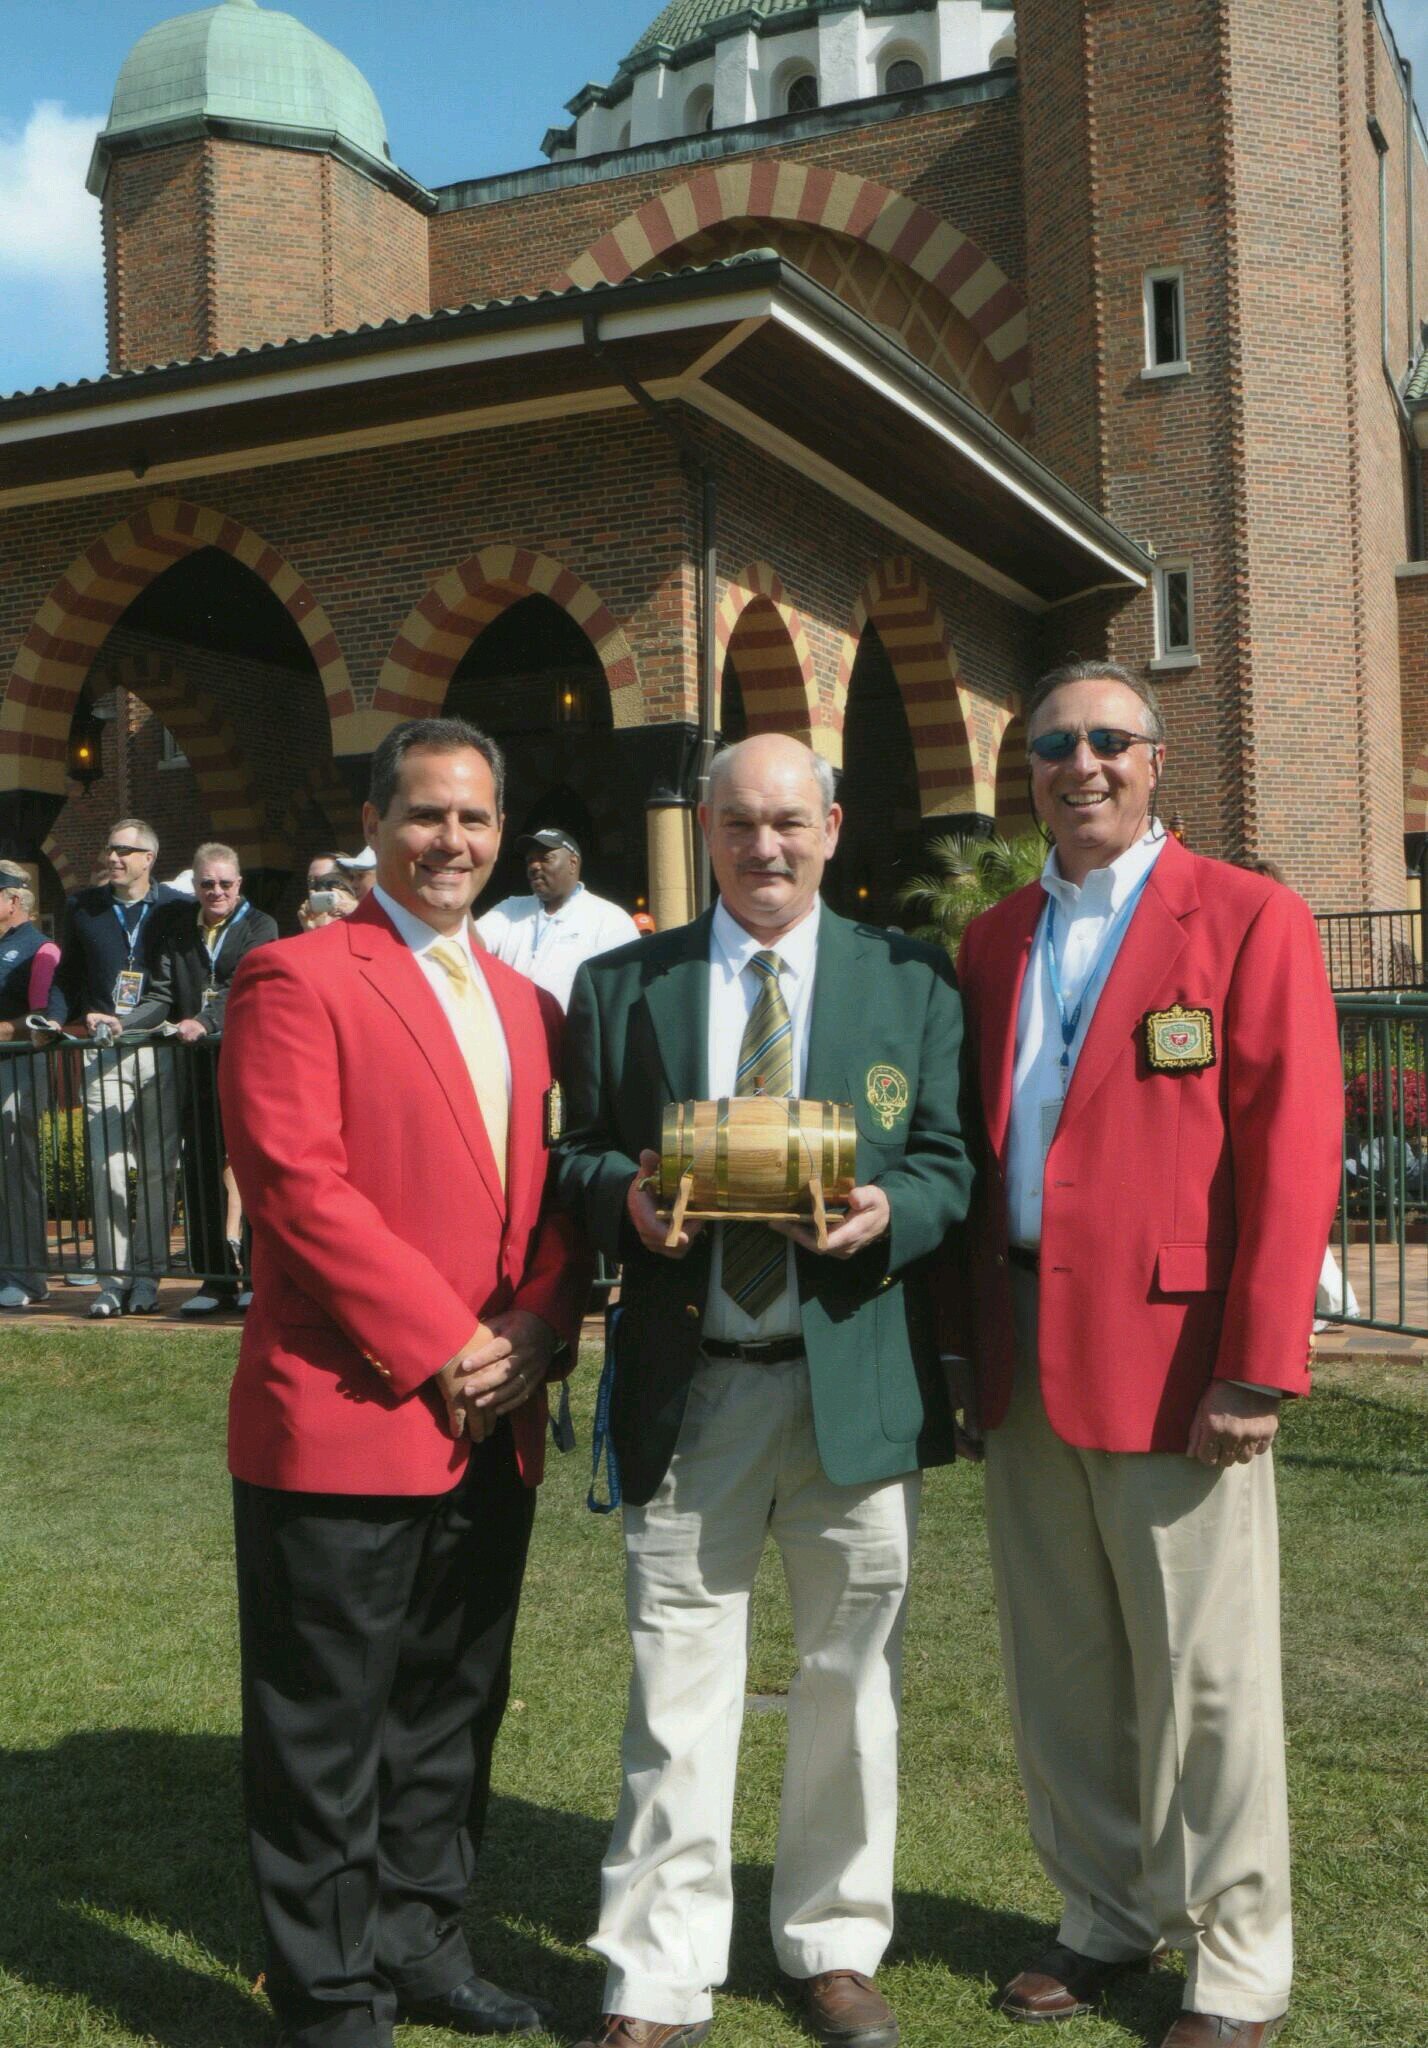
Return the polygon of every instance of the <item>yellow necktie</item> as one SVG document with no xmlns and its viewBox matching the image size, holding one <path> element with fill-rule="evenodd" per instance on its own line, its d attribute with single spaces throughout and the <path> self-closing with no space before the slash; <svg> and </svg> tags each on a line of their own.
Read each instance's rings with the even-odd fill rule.
<svg viewBox="0 0 1428 2048">
<path fill-rule="evenodd" d="M 467 947 L 458 940 L 443 938 L 434 942 L 428 950 L 448 977 L 453 1000 L 451 1014 L 457 1040 L 470 1076 L 498 1170 L 501 1186 L 505 1189 L 509 1104 L 504 1060 L 488 1001 L 475 985 L 472 964 Z"/>
</svg>

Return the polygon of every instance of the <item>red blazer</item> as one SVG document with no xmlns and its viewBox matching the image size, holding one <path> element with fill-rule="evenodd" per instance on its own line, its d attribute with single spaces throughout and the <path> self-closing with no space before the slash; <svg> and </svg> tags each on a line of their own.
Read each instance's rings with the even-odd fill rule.
<svg viewBox="0 0 1428 2048">
<path fill-rule="evenodd" d="M 1213 1376 L 1306 1393 L 1312 1302 L 1339 1190 L 1344 1089 L 1333 1005 L 1311 914 L 1294 891 L 1260 876 L 1187 852 L 1172 838 L 1161 852 L 1098 1000 L 1049 1154 L 1044 1182 L 1039 1329 L 1040 1378 L 1050 1424 L 1070 1444 L 1109 1451 L 1184 1450 L 1195 1408 Z M 982 1169 L 968 1233 L 970 1349 L 977 1363 L 984 1425 L 996 1426 L 1007 1412 L 1013 1361 L 1005 1178 L 1018 1005 L 1045 894 L 1038 883 L 1020 890 L 969 925 L 958 971 L 984 1126 Z M 1180 1073 L 1150 1067 L 1143 1020 L 1177 1003 L 1212 1014 L 1216 1064 Z"/>
<path fill-rule="evenodd" d="M 545 1096 L 557 1061 L 560 1009 L 547 995 L 487 954 L 482 964 L 504 1026 L 512 1073 L 507 1186 L 503 1194 L 468 1072 L 441 1006 L 410 951 L 371 898 L 347 920 L 254 950 L 239 966 L 230 994 L 219 1074 L 225 1139 L 252 1229 L 255 1290 L 229 1402 L 229 1465 L 235 1477 L 269 1488 L 347 1494 L 440 1494 L 458 1481 L 469 1452 L 447 1434 L 441 1400 L 425 1383 L 471 1339 L 479 1318 L 516 1306 L 538 1314 L 575 1348 L 589 1280 L 589 1259 L 568 1220 L 546 1210 Z M 539 1393 L 511 1417 L 525 1482 L 540 1480 L 548 1409 Z"/>
</svg>

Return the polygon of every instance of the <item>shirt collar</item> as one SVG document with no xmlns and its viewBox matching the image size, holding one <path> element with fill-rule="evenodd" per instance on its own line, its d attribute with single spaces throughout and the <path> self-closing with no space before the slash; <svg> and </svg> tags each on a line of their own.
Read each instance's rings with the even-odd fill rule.
<svg viewBox="0 0 1428 2048">
<path fill-rule="evenodd" d="M 442 937 L 457 937 L 476 958 L 471 947 L 469 919 L 464 921 L 459 935 L 440 933 L 395 900 L 378 884 L 374 884 L 371 893 L 392 922 L 399 936 L 414 954 L 421 955 Z"/>
<path fill-rule="evenodd" d="M 1081 910 L 1097 914 L 1118 912 L 1158 858 L 1167 837 L 1165 828 L 1157 822 L 1136 842 L 1107 866 L 1092 870 L 1080 886 L 1063 879 L 1054 846 L 1049 853 L 1041 877 L 1042 888 L 1070 916 Z"/>
<path fill-rule="evenodd" d="M 584 890 L 584 882 L 578 882 L 571 895 L 560 904 L 554 911 L 548 910 L 538 897 L 533 897 L 537 917 L 544 916 L 553 922 L 565 912 L 571 909 Z"/>
<path fill-rule="evenodd" d="M 722 962 L 731 978 L 736 977 L 746 969 L 758 953 L 768 950 L 776 952 L 785 969 L 796 981 L 812 971 L 816 954 L 817 935 L 821 912 L 821 898 L 816 900 L 803 920 L 771 946 L 738 923 L 720 901 L 715 905 L 712 927 L 713 958 Z"/>
</svg>

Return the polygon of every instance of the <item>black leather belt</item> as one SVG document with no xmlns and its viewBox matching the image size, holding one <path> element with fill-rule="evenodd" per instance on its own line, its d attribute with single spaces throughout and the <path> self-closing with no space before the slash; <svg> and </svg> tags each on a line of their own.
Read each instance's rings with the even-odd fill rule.
<svg viewBox="0 0 1428 2048">
<path fill-rule="evenodd" d="M 1033 1274 L 1039 1273 L 1039 1252 L 1034 1249 L 1017 1245 L 1009 1246 L 1008 1257 L 1011 1264 Z"/>
<path fill-rule="evenodd" d="M 710 1358 L 760 1364 L 774 1364 L 803 1356 L 805 1348 L 802 1338 L 791 1337 L 764 1341 L 738 1342 L 704 1338 L 701 1349 Z"/>
</svg>

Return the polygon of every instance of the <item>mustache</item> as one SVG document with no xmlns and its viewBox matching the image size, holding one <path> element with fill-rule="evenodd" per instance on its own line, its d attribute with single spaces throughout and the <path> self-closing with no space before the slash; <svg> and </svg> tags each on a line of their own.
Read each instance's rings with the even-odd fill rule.
<svg viewBox="0 0 1428 2048">
<path fill-rule="evenodd" d="M 740 863 L 737 870 L 740 875 L 764 878 L 793 878 L 792 870 L 784 865 L 770 865 L 753 862 Z"/>
</svg>

